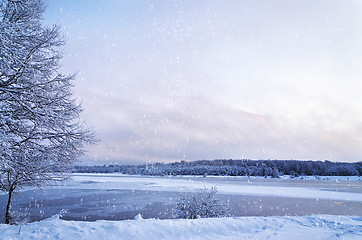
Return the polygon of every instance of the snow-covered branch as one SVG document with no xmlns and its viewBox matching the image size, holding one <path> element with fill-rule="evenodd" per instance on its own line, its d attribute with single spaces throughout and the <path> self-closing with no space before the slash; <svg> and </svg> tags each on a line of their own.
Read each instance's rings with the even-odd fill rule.
<svg viewBox="0 0 362 240">
<path fill-rule="evenodd" d="M 79 118 L 82 108 L 72 96 L 71 87 L 76 75 L 64 76 L 58 72 L 60 60 L 62 56 L 61 51 L 64 41 L 58 26 L 54 26 L 50 28 L 42 26 L 41 22 L 45 7 L 43 0 L 21 0 L 17 1 L 5 0 L 0 2 L 0 141 L 0 149 L 1 153 L 0 164 L 0 188 L 9 192 L 9 202 L 7 208 L 7 217 L 9 217 L 10 204 L 12 193 L 15 189 L 25 185 L 39 185 L 49 181 L 65 179 L 71 164 L 75 161 L 77 157 L 84 153 L 84 144 L 93 143 L 94 139 L 93 133 L 84 127 Z"/>
</svg>

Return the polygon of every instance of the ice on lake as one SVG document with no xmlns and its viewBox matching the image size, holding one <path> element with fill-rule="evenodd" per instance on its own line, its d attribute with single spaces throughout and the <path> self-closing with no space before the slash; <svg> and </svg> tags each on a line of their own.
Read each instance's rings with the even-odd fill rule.
<svg viewBox="0 0 362 240">
<path fill-rule="evenodd" d="M 35 221 L 50 217 L 63 211 L 62 218 L 68 220 L 119 220 L 132 219 L 140 212 L 144 218 L 158 218 L 163 219 L 172 218 L 172 211 L 181 193 L 193 191 L 206 187 L 216 186 L 218 190 L 218 198 L 229 206 L 231 216 L 275 216 L 321 214 L 346 215 L 362 215 L 362 182 L 350 180 L 307 180 L 271 179 L 239 177 L 167 177 L 133 176 L 117 174 L 74 174 L 72 180 L 40 189 L 29 188 L 14 196 L 13 210 L 18 212 L 27 213 L 31 221 Z M 1 211 L 5 212 L 6 195 L 0 195 Z"/>
</svg>

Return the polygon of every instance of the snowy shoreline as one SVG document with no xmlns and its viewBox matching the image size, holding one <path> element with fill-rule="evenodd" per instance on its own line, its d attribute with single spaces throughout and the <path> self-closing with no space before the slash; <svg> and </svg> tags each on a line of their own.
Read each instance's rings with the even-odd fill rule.
<svg viewBox="0 0 362 240">
<path fill-rule="evenodd" d="M 250 179 L 257 180 L 255 179 L 263 180 L 261 179 L 274 180 L 278 179 L 283 180 L 309 180 L 338 181 L 362 181 L 362 176 L 355 176 L 357 175 L 349 176 L 306 176 L 292 177 L 289 175 L 282 175 L 277 178 L 274 178 L 270 176 L 265 177 L 261 176 L 242 176 L 220 175 L 207 175 L 206 178 L 227 179 Z M 71 174 L 74 176 L 80 175 L 78 176 L 110 176 L 112 175 L 117 176 L 134 177 L 155 178 L 153 177 L 170 178 L 205 178 L 205 175 L 165 175 L 161 176 L 155 175 L 145 175 L 137 174 L 133 175 L 120 173 L 81 173 L 75 172 Z"/>
<path fill-rule="evenodd" d="M 312 215 L 311 216 L 273 217 L 245 217 L 201 219 L 190 220 L 180 219 L 167 220 L 149 219 L 144 220 L 138 216 L 135 220 L 115 221 L 109 221 L 101 220 L 94 222 L 70 221 L 66 221 L 59 219 L 59 214 L 50 218 L 37 222 L 24 224 L 19 231 L 20 226 L 0 224 L 0 239 L 61 239 L 74 240 L 85 239 L 127 239 L 125 240 L 134 239 L 165 239 L 221 239 L 294 239 L 298 240 L 313 239 L 327 240 L 334 239 L 362 239 L 362 216 L 356 216 Z"/>
<path fill-rule="evenodd" d="M 306 207 L 307 202 L 315 198 L 336 200 L 343 199 L 348 202 L 350 208 L 353 202 L 355 210 L 353 214 L 358 214 L 358 206 L 361 202 L 361 182 L 357 179 L 315 181 L 278 179 L 221 177 L 165 177 L 135 176 L 115 174 L 73 174 L 73 180 L 45 187 L 41 190 L 27 189 L 20 195 L 19 206 L 27 206 L 28 202 L 40 205 L 29 210 L 47 212 L 60 212 L 56 209 L 60 207 L 70 210 L 74 216 L 83 216 L 83 210 L 90 214 L 119 212 L 126 211 L 122 208 L 137 205 L 133 210 L 131 219 L 144 209 L 150 202 L 171 204 L 174 200 L 169 193 L 195 191 L 200 188 L 217 185 L 221 197 L 233 196 L 245 196 L 239 200 L 249 208 L 263 206 L 262 211 L 269 210 L 262 205 L 270 199 L 270 206 L 282 206 L 281 198 L 290 201 L 291 196 L 292 202 Z M 15 239 L 65 239 L 69 240 L 90 239 L 166 239 L 265 239 L 358 239 L 362 239 L 362 216 L 348 216 L 349 212 L 337 216 L 334 209 L 331 213 L 305 216 L 279 216 L 271 215 L 267 217 L 256 216 L 219 218 L 206 218 L 193 220 L 179 219 L 143 219 L 139 216 L 133 220 L 114 221 L 110 220 L 98 220 L 93 222 L 68 220 L 59 219 L 58 215 L 38 221 L 31 222 L 20 226 L 0 224 L 0 240 Z M 247 204 L 257 196 L 261 196 L 260 202 Z M 341 202 L 337 201 L 333 203 L 335 209 Z M 279 199 L 278 205 L 273 198 Z"/>
</svg>

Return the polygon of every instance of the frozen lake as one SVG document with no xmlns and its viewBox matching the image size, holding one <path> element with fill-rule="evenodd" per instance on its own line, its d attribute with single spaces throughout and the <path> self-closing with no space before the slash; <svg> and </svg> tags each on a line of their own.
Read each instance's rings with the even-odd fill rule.
<svg viewBox="0 0 362 240">
<path fill-rule="evenodd" d="M 231 216 L 275 216 L 321 214 L 344 215 L 357 215 L 362 216 L 362 181 L 355 179 L 310 180 L 249 178 L 245 177 L 166 177 L 132 176 L 116 174 L 73 174 L 73 180 L 41 189 L 24 189 L 21 194 L 14 195 L 13 210 L 28 213 L 31 221 L 47 218 L 64 210 L 63 219 L 72 220 L 87 220 L 92 221 L 101 219 L 110 220 L 117 220 L 132 219 L 140 212 L 144 218 L 172 218 L 172 211 L 181 193 L 193 191 L 205 187 L 218 186 L 218 198 L 228 204 Z M 5 212 L 6 195 L 0 195 L 1 212 Z M 4 221 L 2 213 L 0 221 Z"/>
</svg>

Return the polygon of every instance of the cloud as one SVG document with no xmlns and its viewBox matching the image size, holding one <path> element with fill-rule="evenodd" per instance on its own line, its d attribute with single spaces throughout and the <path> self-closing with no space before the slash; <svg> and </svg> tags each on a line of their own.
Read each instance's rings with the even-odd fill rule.
<svg viewBox="0 0 362 240">
<path fill-rule="evenodd" d="M 65 72 L 79 71 L 74 94 L 82 101 L 85 110 L 83 116 L 89 125 L 94 127 L 101 141 L 97 146 L 92 146 L 84 161 L 126 162 L 163 161 L 229 158 L 329 159 L 339 161 L 357 161 L 362 154 L 361 146 L 362 112 L 360 107 L 362 83 L 361 33 L 362 19 L 356 3 L 296 1 L 255 2 L 251 1 L 235 2 L 201 1 L 193 4 L 168 2 L 153 4 L 109 2 L 105 5 L 92 1 L 85 6 L 64 1 L 48 4 L 53 8 L 51 18 L 58 14 L 67 33 L 68 41 L 63 62 Z M 58 13 L 60 6 L 64 11 Z"/>
<path fill-rule="evenodd" d="M 185 97 L 176 104 L 160 107 L 159 104 L 146 101 L 142 104 L 115 97 L 105 97 L 101 99 L 98 99 L 91 109 L 99 109 L 95 112 L 87 111 L 87 119 L 92 119 L 88 121 L 97 129 L 101 129 L 100 136 L 102 143 L 95 147 L 91 153 L 98 156 L 102 153 L 104 157 L 125 161 L 127 157 L 132 156 L 138 160 L 163 160 L 170 161 L 186 159 L 190 156 L 197 158 L 212 158 L 212 156 L 222 156 L 216 153 L 220 147 L 225 148 L 220 152 L 225 152 L 230 144 L 241 147 L 249 141 L 258 141 L 257 136 L 262 134 L 262 129 L 267 129 L 267 119 L 259 115 L 229 108 L 201 97 Z M 255 129 L 251 135 L 250 129 Z"/>
</svg>

